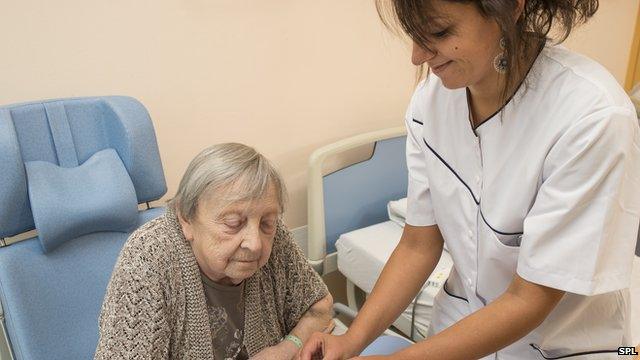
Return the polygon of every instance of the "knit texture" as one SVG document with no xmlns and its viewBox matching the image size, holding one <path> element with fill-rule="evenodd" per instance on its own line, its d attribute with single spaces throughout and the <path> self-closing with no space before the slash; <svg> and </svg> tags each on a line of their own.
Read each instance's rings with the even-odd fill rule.
<svg viewBox="0 0 640 360">
<path fill-rule="evenodd" d="M 100 336 L 94 359 L 214 359 L 210 321 L 204 291 L 198 265 L 189 243 L 184 237 L 174 211 L 168 208 L 166 214 L 144 225 L 132 234 L 121 251 L 108 287 L 99 320 Z M 328 291 L 318 274 L 310 267 L 302 252 L 292 239 L 291 234 L 280 219 L 277 226 L 272 252 L 268 263 L 246 280 L 245 287 L 244 344 L 250 356 L 269 346 L 275 345 L 294 328 L 301 317 L 312 305 L 327 295 Z"/>
</svg>

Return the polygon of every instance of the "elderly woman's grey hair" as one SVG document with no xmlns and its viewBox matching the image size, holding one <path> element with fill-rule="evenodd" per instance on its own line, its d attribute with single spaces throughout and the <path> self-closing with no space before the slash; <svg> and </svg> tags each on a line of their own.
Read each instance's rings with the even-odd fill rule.
<svg viewBox="0 0 640 360">
<path fill-rule="evenodd" d="M 175 209 L 181 217 L 188 221 L 192 220 L 195 216 L 198 203 L 202 196 L 211 192 L 219 197 L 221 209 L 231 203 L 239 201 L 249 201 L 257 199 L 265 194 L 270 184 L 274 184 L 280 208 L 283 213 L 286 200 L 286 188 L 280 174 L 269 160 L 253 148 L 239 143 L 224 143 L 211 146 L 199 153 L 191 162 L 186 170 L 180 183 L 175 197 L 168 202 Z"/>
</svg>

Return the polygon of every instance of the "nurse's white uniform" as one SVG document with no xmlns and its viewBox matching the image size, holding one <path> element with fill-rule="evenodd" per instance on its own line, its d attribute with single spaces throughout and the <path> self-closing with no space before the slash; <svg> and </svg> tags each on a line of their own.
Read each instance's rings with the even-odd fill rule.
<svg viewBox="0 0 640 360">
<path fill-rule="evenodd" d="M 438 225 L 455 265 L 444 290 L 436 298 L 430 334 L 434 334 L 487 305 L 504 293 L 516 273 L 531 282 L 566 291 L 566 295 L 543 323 L 528 335 L 485 359 L 617 359 L 618 346 L 631 346 L 629 283 L 639 222 L 640 196 L 640 131 L 633 106 L 614 78 L 597 63 L 560 47 L 547 46 L 542 50 L 527 76 L 527 87 L 522 86 L 502 111 L 473 130 L 470 123 L 465 89 L 449 90 L 433 74 L 417 87 L 406 116 L 408 132 L 407 159 L 409 174 L 407 223 L 415 226 Z"/>
</svg>

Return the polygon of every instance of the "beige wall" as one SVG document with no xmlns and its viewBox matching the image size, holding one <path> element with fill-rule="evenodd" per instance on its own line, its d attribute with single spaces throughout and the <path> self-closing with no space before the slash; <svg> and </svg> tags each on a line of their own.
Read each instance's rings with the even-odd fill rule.
<svg viewBox="0 0 640 360">
<path fill-rule="evenodd" d="M 234 141 L 253 145 L 274 161 L 284 174 L 291 196 L 287 218 L 291 227 L 306 224 L 306 162 L 313 149 L 343 137 L 371 130 L 400 125 L 403 112 L 411 92 L 413 73 L 403 46 L 383 31 L 371 1 L 313 0 L 230 1 L 224 0 L 124 0 L 106 1 L 84 0 L 22 0 L 4 2 L 0 17 L 0 31 L 4 48 L 0 70 L 0 100 L 2 104 L 34 99 L 89 95 L 126 94 L 136 97 L 146 105 L 154 121 L 169 189 L 168 194 L 173 194 L 188 162 L 202 148 L 217 142 Z"/>
<path fill-rule="evenodd" d="M 279 165 L 289 187 L 291 198 L 287 219 L 291 227 L 306 224 L 306 162 L 313 149 L 341 138 L 366 131 L 400 125 L 414 79 L 406 46 L 385 31 L 380 24 L 371 0 L 272 0 L 268 1 L 226 0 L 53 0 L 4 1 L 0 15 L 0 32 L 4 49 L 0 69 L 0 104 L 37 99 L 76 96 L 124 94 L 136 97 L 148 107 L 155 124 L 170 194 L 174 193 L 180 177 L 190 159 L 201 149 L 216 142 L 236 141 L 254 145 Z M 592 24 L 583 30 L 568 43 L 570 47 L 584 52 L 605 64 L 622 83 L 624 78 L 638 0 L 602 0 L 601 12 Z"/>
<path fill-rule="evenodd" d="M 567 47 L 591 57 L 605 66 L 616 78 L 620 84 L 624 85 L 630 54 L 631 46 L 634 34 L 637 13 L 640 0 L 600 0 L 600 7 L 595 17 L 583 27 L 577 29 L 565 43 Z"/>
</svg>

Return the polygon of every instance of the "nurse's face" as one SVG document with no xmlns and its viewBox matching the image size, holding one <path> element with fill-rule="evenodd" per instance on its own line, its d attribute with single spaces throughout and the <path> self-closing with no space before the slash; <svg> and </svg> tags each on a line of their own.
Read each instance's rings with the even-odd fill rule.
<svg viewBox="0 0 640 360">
<path fill-rule="evenodd" d="M 493 60 L 501 51 L 499 43 L 501 34 L 498 24 L 492 19 L 483 17 L 473 3 L 461 3 L 439 0 L 434 0 L 433 4 L 438 16 L 442 18 L 440 26 L 428 36 L 430 50 L 424 49 L 414 42 L 412 56 L 413 65 L 427 64 L 433 74 L 440 78 L 444 86 L 451 89 L 474 86 L 489 81 L 496 81 L 498 74 L 493 67 Z"/>
<path fill-rule="evenodd" d="M 189 241 L 198 264 L 202 272 L 208 277 L 215 282 L 228 285 L 240 283 L 254 274 L 260 268 L 266 264 L 270 256 L 276 229 L 276 224 L 280 211 L 278 199 L 275 186 L 271 185 L 261 198 L 249 201 L 238 201 L 220 209 L 220 197 L 215 194 L 209 194 L 199 201 L 194 218 L 190 221 L 186 221 L 180 216 L 180 221 L 185 238 Z"/>
</svg>

